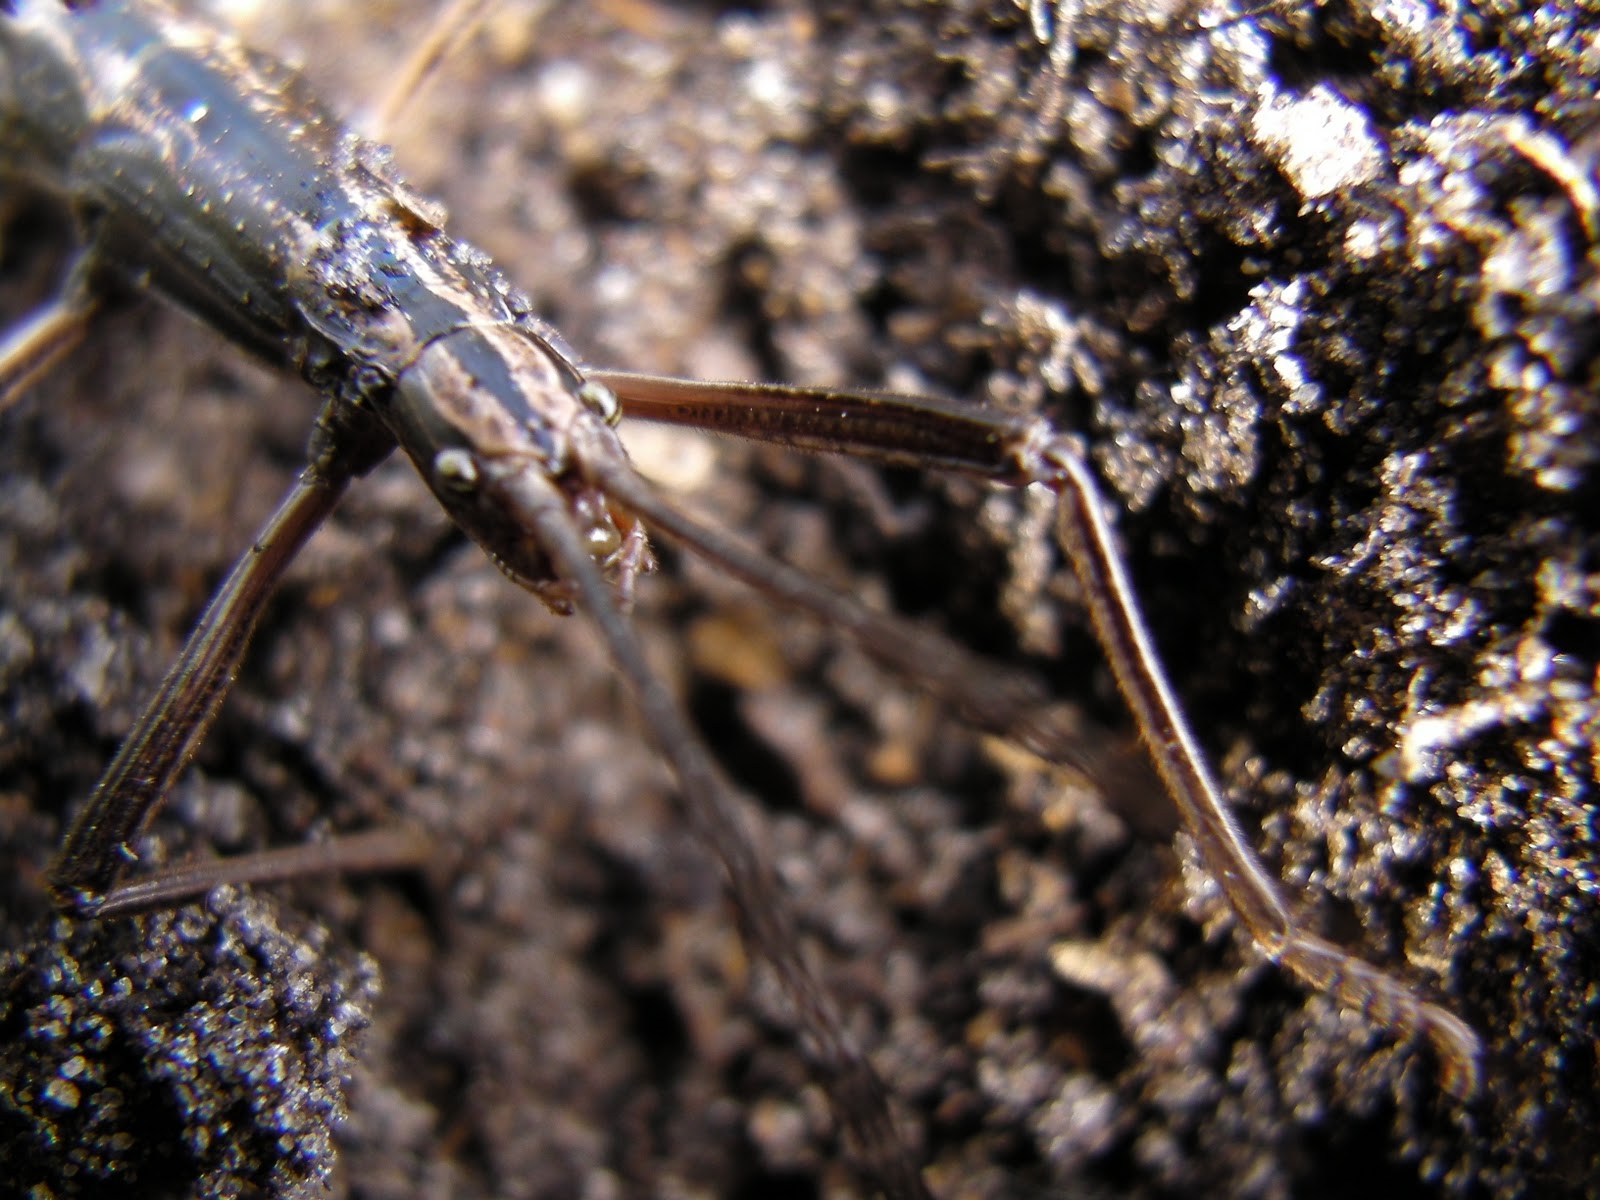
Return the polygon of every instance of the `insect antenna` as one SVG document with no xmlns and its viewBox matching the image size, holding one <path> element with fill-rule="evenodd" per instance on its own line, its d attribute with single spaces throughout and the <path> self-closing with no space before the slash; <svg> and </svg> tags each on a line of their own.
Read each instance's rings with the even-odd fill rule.
<svg viewBox="0 0 1600 1200">
<path fill-rule="evenodd" d="M 969 724 L 1012 742 L 1049 761 L 1099 777 L 1107 765 L 1105 755 L 1089 745 L 1078 729 L 1055 708 L 1040 681 L 1019 671 L 1000 668 L 944 638 L 867 607 L 788 564 L 768 556 L 719 529 L 693 519 L 631 470 L 608 469 L 602 478 L 606 491 L 646 521 L 648 526 L 682 544 L 773 601 L 806 612 L 828 628 L 850 639 L 883 665 L 958 710 Z"/>
<path fill-rule="evenodd" d="M 690 827 L 721 861 L 746 943 L 773 971 L 802 1026 L 802 1045 L 823 1080 L 834 1112 L 864 1170 L 895 1200 L 932 1200 L 917 1165 L 900 1136 L 889 1110 L 886 1086 L 849 1035 L 832 998 L 803 959 L 797 922 L 771 867 L 755 846 L 732 792 L 677 703 L 647 661 L 642 643 L 619 607 L 569 515 L 559 490 L 537 472 L 523 472 L 505 490 L 506 499 L 535 534 L 558 574 L 574 586 L 679 781 L 683 809 Z M 605 477 L 629 481 L 629 501 L 652 491 L 627 467 Z"/>
</svg>

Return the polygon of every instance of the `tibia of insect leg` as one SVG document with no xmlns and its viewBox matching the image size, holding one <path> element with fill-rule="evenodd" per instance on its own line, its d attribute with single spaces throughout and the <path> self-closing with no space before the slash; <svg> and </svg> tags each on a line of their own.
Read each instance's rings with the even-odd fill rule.
<svg viewBox="0 0 1600 1200">
<path fill-rule="evenodd" d="M 1075 569 L 1102 648 L 1153 761 L 1202 856 L 1243 927 L 1266 955 L 1311 985 L 1391 1029 L 1429 1037 L 1439 1055 L 1449 1090 L 1463 1099 L 1478 1087 L 1480 1040 L 1459 1017 L 1421 997 L 1397 977 L 1367 963 L 1319 937 L 1301 931 L 1277 881 L 1262 866 L 1229 809 L 1172 686 L 1144 618 L 1094 478 L 1080 454 L 1063 438 L 1054 438 L 1039 450 L 1040 460 L 1057 467 L 1060 493 L 1059 538 Z"/>
</svg>

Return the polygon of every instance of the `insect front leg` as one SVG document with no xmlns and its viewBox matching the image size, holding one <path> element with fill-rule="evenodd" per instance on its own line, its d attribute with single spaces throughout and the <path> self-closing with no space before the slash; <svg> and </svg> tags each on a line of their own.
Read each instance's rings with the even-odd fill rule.
<svg viewBox="0 0 1600 1200">
<path fill-rule="evenodd" d="M 1406 983 L 1301 927 L 1280 887 L 1258 860 L 1235 820 L 1169 680 L 1107 517 L 1101 492 L 1076 440 L 1055 433 L 1044 421 L 1015 419 L 958 403 L 921 398 L 758 385 L 705 385 L 619 373 L 604 374 L 638 414 L 669 422 L 693 423 L 755 439 L 882 460 L 940 465 L 1012 483 L 1044 483 L 1060 492 L 1058 536 L 1079 580 L 1099 642 L 1165 788 L 1239 919 L 1259 949 L 1313 987 L 1327 991 L 1380 1024 L 1428 1038 L 1439 1056 L 1448 1088 L 1463 1099 L 1479 1087 L 1481 1044 L 1472 1029 L 1452 1012 L 1423 998 Z M 729 537 L 684 517 L 620 474 L 608 484 L 649 518 L 775 599 L 809 610 L 909 678 L 944 695 L 980 724 L 1051 760 L 1084 766 L 1082 747 L 1039 715 L 1042 704 L 954 649 L 943 648 L 794 572 L 766 562 Z"/>
<path fill-rule="evenodd" d="M 74 822 L 48 873 L 51 888 L 62 907 L 92 915 L 110 915 L 174 904 L 223 883 L 278 879 L 314 870 L 416 863 L 427 851 L 406 835 L 379 835 L 356 842 L 304 847 L 213 863 L 182 866 L 122 887 L 118 884 L 134 854 L 133 847 L 215 720 L 268 599 L 296 554 L 330 514 L 350 482 L 387 456 L 394 443 L 378 423 L 343 399 L 331 399 L 317 425 L 308 464 L 213 597 L 177 659 Z"/>
</svg>

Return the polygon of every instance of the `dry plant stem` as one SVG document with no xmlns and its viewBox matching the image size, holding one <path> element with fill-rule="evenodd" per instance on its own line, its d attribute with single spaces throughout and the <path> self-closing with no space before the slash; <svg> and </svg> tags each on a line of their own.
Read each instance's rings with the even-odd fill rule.
<svg viewBox="0 0 1600 1200">
<path fill-rule="evenodd" d="M 390 139 L 400 117 L 408 106 L 414 102 L 444 61 L 453 54 L 478 26 L 498 0 L 455 0 L 433 23 L 428 35 L 413 51 L 375 111 L 371 132 L 374 140 L 385 141 Z"/>
</svg>

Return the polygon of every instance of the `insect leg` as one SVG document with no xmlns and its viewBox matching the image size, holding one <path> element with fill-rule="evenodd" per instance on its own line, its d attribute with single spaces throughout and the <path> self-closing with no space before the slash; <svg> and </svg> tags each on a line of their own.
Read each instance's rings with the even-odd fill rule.
<svg viewBox="0 0 1600 1200">
<path fill-rule="evenodd" d="M 918 466 L 934 465 L 995 480 L 1027 482 L 1016 463 L 1017 448 L 1037 437 L 1038 421 L 1000 416 L 968 405 L 930 398 L 762 384 L 696 382 L 621 372 L 586 370 L 589 376 L 614 388 L 629 417 L 681 424 L 793 447 Z M 604 478 L 607 490 L 665 533 L 693 547 L 772 599 L 811 613 L 828 627 L 842 630 L 880 662 L 957 709 L 973 726 L 1008 740 L 1052 762 L 1080 769 L 1092 777 L 1154 786 L 1154 780 L 1129 780 L 1123 762 L 1107 762 L 1104 748 L 1089 744 L 1059 710 L 1053 709 L 1042 683 L 1018 671 L 1003 669 L 944 639 L 865 607 L 793 567 L 760 554 L 717 529 L 693 521 L 630 471 L 614 470 Z"/>
<path fill-rule="evenodd" d="M 585 365 L 585 375 L 612 388 L 629 418 L 692 426 L 702 430 L 814 452 L 838 454 L 925 469 L 944 469 L 1018 485 L 1042 480 L 1018 471 L 1016 447 L 1033 436 L 1040 422 L 990 412 L 967 404 L 924 396 L 747 382 L 703 382 L 639 373 L 596 369 Z"/>
<path fill-rule="evenodd" d="M 82 342 L 89 322 L 98 308 L 98 300 L 81 282 L 80 272 L 74 271 L 72 278 L 60 295 L 36 311 L 12 330 L 0 345 L 0 414 L 10 408 L 20 396 L 58 364 Z"/>
<path fill-rule="evenodd" d="M 1205 861 L 1254 941 L 1267 954 L 1315 989 L 1327 990 L 1374 1021 L 1429 1038 L 1443 1068 L 1445 1086 L 1460 1099 L 1468 1099 L 1480 1086 L 1481 1041 L 1468 1025 L 1449 1010 L 1427 1001 L 1404 982 L 1300 927 L 1277 882 L 1265 872 L 1222 796 L 1162 666 L 1104 511 L 1102 497 L 1080 453 L 1064 443 L 1046 452 L 1063 476 L 1057 534 L 1076 571 L 1099 641 L 1155 763 Z"/>
<path fill-rule="evenodd" d="M 131 848 L 213 723 L 269 596 L 300 548 L 330 514 L 350 481 L 387 455 L 393 442 L 370 418 L 351 419 L 349 408 L 334 402 L 319 420 L 309 463 L 213 597 L 178 658 L 96 786 L 90 800 L 75 821 L 47 874 L 51 889 L 61 907 L 89 914 L 149 907 L 195 894 L 210 885 L 195 875 L 187 888 L 160 876 L 125 893 L 115 885 L 131 859 Z M 231 882 L 254 877 L 248 866 L 225 873 Z M 283 870 L 268 864 L 262 871 L 270 878 Z M 302 849 L 316 859 L 316 847 Z"/>
<path fill-rule="evenodd" d="M 301 844 L 214 859 L 196 860 L 173 865 L 115 886 L 93 906 L 94 915 L 101 918 L 117 917 L 167 908 L 204 895 L 219 886 L 281 882 L 311 875 L 389 871 L 417 867 L 436 857 L 437 845 L 418 831 L 402 825 L 337 836 L 326 841 Z"/>
<path fill-rule="evenodd" d="M 1164 784 L 1234 910 L 1257 946 L 1314 988 L 1327 990 L 1374 1021 L 1429 1038 L 1441 1061 L 1447 1088 L 1464 1099 L 1479 1087 L 1481 1041 L 1458 1016 L 1418 995 L 1408 984 L 1301 928 L 1276 881 L 1265 872 L 1226 804 L 1161 664 L 1104 510 L 1104 498 L 1076 443 L 1038 420 L 1018 419 L 947 401 L 762 385 L 702 384 L 622 373 L 590 372 L 613 387 L 633 415 L 669 422 L 705 424 L 716 430 L 782 444 L 889 461 L 925 461 L 1010 483 L 1047 482 L 1060 493 L 1058 536 L 1080 582 L 1098 639 Z M 972 657 L 877 614 L 679 512 L 630 473 L 612 468 L 603 481 L 609 491 L 645 519 L 773 598 L 800 608 L 849 635 L 876 658 L 961 707 L 969 718 L 1046 758 L 1081 765 L 1081 751 L 1040 713 L 1037 693 L 985 672 Z"/>
<path fill-rule="evenodd" d="M 678 777 L 686 816 L 697 835 L 713 849 L 724 868 L 747 944 L 770 965 L 801 1022 L 810 1058 L 824 1081 L 836 1116 L 866 1169 L 887 1194 L 900 1200 L 930 1200 L 920 1172 L 897 1132 L 890 1113 L 884 1084 L 849 1036 L 832 998 L 803 960 L 799 934 L 788 903 L 767 862 L 754 848 L 732 793 L 676 703 L 648 664 L 636 633 L 621 612 L 552 484 L 534 472 L 523 472 L 510 498 L 563 578 L 574 584 L 642 713 Z"/>
</svg>

